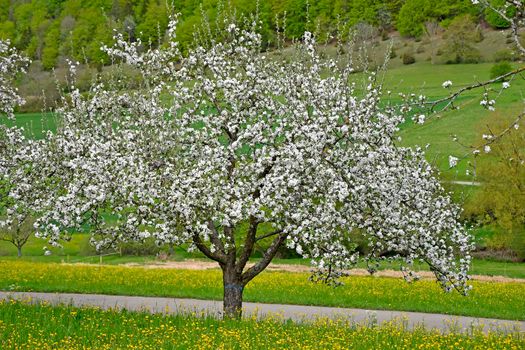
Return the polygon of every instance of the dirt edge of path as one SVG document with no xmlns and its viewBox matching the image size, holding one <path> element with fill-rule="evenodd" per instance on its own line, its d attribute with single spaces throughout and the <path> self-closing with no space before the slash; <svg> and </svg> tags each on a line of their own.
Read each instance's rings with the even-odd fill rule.
<svg viewBox="0 0 525 350">
<path fill-rule="evenodd" d="M 137 267 L 149 269 L 175 269 L 198 270 L 218 269 L 219 267 L 216 263 L 212 262 L 188 259 L 183 261 L 154 262 L 145 264 L 133 263 L 120 264 L 116 266 L 131 267 Z M 311 272 L 311 267 L 305 265 L 293 264 L 270 264 L 266 270 L 269 271 L 279 271 L 297 273 Z M 472 280 L 487 282 L 510 282 L 525 283 L 525 279 L 519 278 L 512 278 L 503 276 L 471 275 Z M 401 271 L 388 269 L 376 272 L 374 276 L 379 277 L 404 278 Z M 358 268 L 347 271 L 350 275 L 357 276 L 369 276 L 370 274 L 366 269 Z M 419 276 L 424 279 L 435 279 L 434 273 L 427 271 L 418 271 Z M 76 265 L 93 265 L 91 264 L 81 264 L 77 263 Z M 247 268 L 254 264 L 248 263 Z"/>
</svg>

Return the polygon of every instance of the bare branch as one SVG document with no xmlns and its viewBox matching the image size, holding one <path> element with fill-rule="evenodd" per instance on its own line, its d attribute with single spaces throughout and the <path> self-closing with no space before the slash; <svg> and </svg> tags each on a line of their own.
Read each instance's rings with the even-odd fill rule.
<svg viewBox="0 0 525 350">
<path fill-rule="evenodd" d="M 217 252 L 212 252 L 203 242 L 198 234 L 194 234 L 193 237 L 193 242 L 202 253 L 209 258 L 220 263 L 226 263 L 226 257 L 223 253 Z"/>
<path fill-rule="evenodd" d="M 246 238 L 242 252 L 236 265 L 236 271 L 240 274 L 244 269 L 253 251 L 253 248 L 256 241 L 256 234 L 259 222 L 254 216 L 250 216 L 250 225 L 247 233 Z"/>
<path fill-rule="evenodd" d="M 280 229 L 263 235 L 257 236 L 255 240 L 257 242 L 266 238 L 268 238 L 278 234 L 281 234 L 282 232 L 282 230 Z"/>
<path fill-rule="evenodd" d="M 275 256 L 279 248 L 285 240 L 286 234 L 281 232 L 274 240 L 271 245 L 267 249 L 262 258 L 259 262 L 251 267 L 242 274 L 242 280 L 244 284 L 248 283 L 250 281 L 267 267 L 271 261 Z"/>
<path fill-rule="evenodd" d="M 448 109 L 459 96 L 468 91 L 483 87 L 497 82 L 525 71 L 525 66 L 523 66 L 510 72 L 489 80 L 482 82 L 478 82 L 474 84 L 464 87 L 458 90 L 450 95 L 443 98 L 437 100 L 424 102 L 425 105 L 430 105 L 430 110 L 435 111 L 436 106 L 440 104 L 448 101 L 448 103 L 442 108 L 439 110 L 442 111 Z"/>
<path fill-rule="evenodd" d="M 210 237 L 211 242 L 220 252 L 226 254 L 225 249 L 223 244 L 219 237 L 218 232 L 212 220 L 208 220 L 208 227 L 211 232 Z"/>
</svg>

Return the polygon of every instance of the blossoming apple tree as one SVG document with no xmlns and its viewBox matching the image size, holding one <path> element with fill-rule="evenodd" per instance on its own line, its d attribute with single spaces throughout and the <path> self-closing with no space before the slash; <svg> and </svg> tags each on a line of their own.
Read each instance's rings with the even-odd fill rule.
<svg viewBox="0 0 525 350">
<path fill-rule="evenodd" d="M 382 89 L 372 74 L 362 90 L 355 80 L 351 63 L 320 59 L 312 33 L 305 34 L 292 59 L 265 51 L 255 25 L 242 27 L 230 21 L 221 27 L 221 42 L 210 35 L 185 56 L 179 52 L 174 33 L 176 21 L 172 19 L 168 33 L 169 42 L 161 48 L 140 52 L 141 43 L 129 43 L 117 36 L 115 47 L 105 49 L 111 56 L 143 73 L 143 87 L 133 90 L 126 88 L 125 80 L 117 77 L 110 82 L 96 84 L 87 96 L 75 90 L 58 111 L 61 121 L 56 134 L 49 135 L 41 154 L 46 159 L 42 167 L 51 180 L 50 195 L 42 199 L 43 216 L 39 220 L 40 235 L 56 246 L 73 230 L 89 224 L 93 242 L 99 249 L 120 241 L 142 240 L 152 237 L 159 243 L 179 244 L 198 251 L 219 264 L 223 272 L 225 316 L 237 317 L 241 314 L 243 290 L 248 283 L 268 266 L 280 247 L 287 246 L 312 262 L 316 270 L 314 280 L 335 283 L 341 271 L 353 265 L 357 258 L 352 233 L 365 236 L 370 252 L 366 257 L 371 266 L 388 255 L 403 260 L 407 279 L 416 277 L 409 267 L 416 261 L 426 261 L 444 289 L 466 292 L 471 244 L 467 233 L 458 221 L 459 209 L 443 190 L 421 149 L 402 148 L 396 145 L 398 125 L 405 117 L 399 110 L 381 104 Z M 262 258 L 253 264 L 248 264 L 257 245 L 265 246 Z"/>
<path fill-rule="evenodd" d="M 22 248 L 34 231 L 32 227 L 33 215 L 38 205 L 36 186 L 41 180 L 40 173 L 34 171 L 33 166 L 38 158 L 37 154 L 40 149 L 40 142 L 26 138 L 23 129 L 15 126 L 7 126 L 7 118 L 12 124 L 15 118 L 14 113 L 15 107 L 24 102 L 12 84 L 18 73 L 24 73 L 29 61 L 10 46 L 9 41 L 0 41 L 0 118 L 2 118 L 0 125 L 0 240 L 9 242 L 16 246 L 19 257 L 22 253 Z"/>
</svg>

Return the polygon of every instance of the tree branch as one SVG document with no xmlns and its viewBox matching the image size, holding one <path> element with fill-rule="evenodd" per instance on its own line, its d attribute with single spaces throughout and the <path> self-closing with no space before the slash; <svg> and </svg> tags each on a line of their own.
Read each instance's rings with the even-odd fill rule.
<svg viewBox="0 0 525 350">
<path fill-rule="evenodd" d="M 236 265 L 236 272 L 241 274 L 253 251 L 254 246 L 256 241 L 256 234 L 259 223 L 256 217 L 252 215 L 250 218 L 250 225 L 247 233 L 246 238 L 242 252 Z"/>
<path fill-rule="evenodd" d="M 206 246 L 197 233 L 193 233 L 193 241 L 194 243 L 197 247 L 204 255 L 210 259 L 218 262 L 223 264 L 226 263 L 226 257 L 223 253 L 213 252 Z"/>
<path fill-rule="evenodd" d="M 485 142 L 480 146 L 477 147 L 464 145 L 456 141 L 465 148 L 468 148 L 472 150 L 463 155 L 462 157 L 458 158 L 457 163 L 467 158 L 472 154 L 478 152 L 476 153 L 481 153 L 481 149 L 494 143 L 500 140 L 502 137 L 511 132 L 514 127 L 519 124 L 521 120 L 525 116 L 525 112 L 518 115 L 514 121 L 506 128 L 497 135 L 492 134 L 493 137 Z"/>
<path fill-rule="evenodd" d="M 525 66 L 524 66 L 510 72 L 489 80 L 482 82 L 478 82 L 474 84 L 464 87 L 451 94 L 450 95 L 440 99 L 432 101 L 424 102 L 424 104 L 430 105 L 430 110 L 433 112 L 437 105 L 444 102 L 449 102 L 441 110 L 441 111 L 445 110 L 462 94 L 467 91 L 475 89 L 489 85 L 497 82 L 508 77 L 513 76 L 525 71 Z"/>
<path fill-rule="evenodd" d="M 279 248 L 285 240 L 286 236 L 286 233 L 282 233 L 277 236 L 272 243 L 268 248 L 264 254 L 262 259 L 256 264 L 251 267 L 246 271 L 242 275 L 242 280 L 244 284 L 248 283 L 250 281 L 267 267 L 271 261 L 275 256 Z"/>
<path fill-rule="evenodd" d="M 236 245 L 234 233 L 234 229 L 230 226 L 226 226 L 225 228 L 224 226 L 224 233 L 226 237 L 230 241 L 228 242 L 229 246 L 228 249 L 225 249 L 226 258 L 230 264 L 235 264 L 236 256 Z"/>
<path fill-rule="evenodd" d="M 510 5 L 515 7 L 516 11 L 515 15 L 512 18 L 508 16 L 506 12 L 497 8 L 490 3 L 490 1 L 482 0 L 482 4 L 486 7 L 492 11 L 496 13 L 506 21 L 510 23 L 512 33 L 515 44 L 518 49 L 522 55 L 525 55 L 525 49 L 522 45 L 520 39 L 519 31 L 519 27 L 520 17 L 523 17 L 524 8 L 524 4 L 522 2 L 515 0 L 505 0 L 506 4 Z"/>
<path fill-rule="evenodd" d="M 213 245 L 214 245 L 216 249 L 225 254 L 225 249 L 223 244 L 219 237 L 218 232 L 212 220 L 208 220 L 208 227 L 211 232 L 210 236 L 210 240 Z"/>
<path fill-rule="evenodd" d="M 275 235 L 282 233 L 284 231 L 281 229 L 274 231 L 263 235 L 257 236 L 255 240 L 257 242 L 263 239 L 274 236 Z"/>
</svg>

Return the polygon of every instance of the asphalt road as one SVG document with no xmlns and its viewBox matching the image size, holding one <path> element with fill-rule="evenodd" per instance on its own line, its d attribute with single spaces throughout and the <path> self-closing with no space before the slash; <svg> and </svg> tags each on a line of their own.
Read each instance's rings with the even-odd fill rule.
<svg viewBox="0 0 525 350">
<path fill-rule="evenodd" d="M 518 330 L 525 333 L 525 322 L 449 315 L 411 312 L 372 310 L 311 306 L 253 303 L 245 302 L 243 306 L 243 314 L 248 317 L 256 313 L 258 317 L 273 316 L 277 315 L 285 319 L 290 319 L 297 322 L 307 322 L 317 318 L 350 319 L 357 323 L 374 323 L 381 324 L 395 319 L 404 321 L 410 329 L 419 324 L 446 332 L 451 330 L 464 332 L 475 327 L 482 327 L 485 332 L 492 330 Z M 99 307 L 103 309 L 112 308 L 126 309 L 132 311 L 141 311 L 170 314 L 195 312 L 199 315 L 203 314 L 220 317 L 222 312 L 222 301 L 152 297 L 124 296 L 108 295 L 61 293 L 19 292 L 0 292 L 0 299 L 6 299 L 29 300 L 34 303 L 44 301 L 54 304 L 65 304 L 79 307 L 84 306 Z"/>
</svg>

